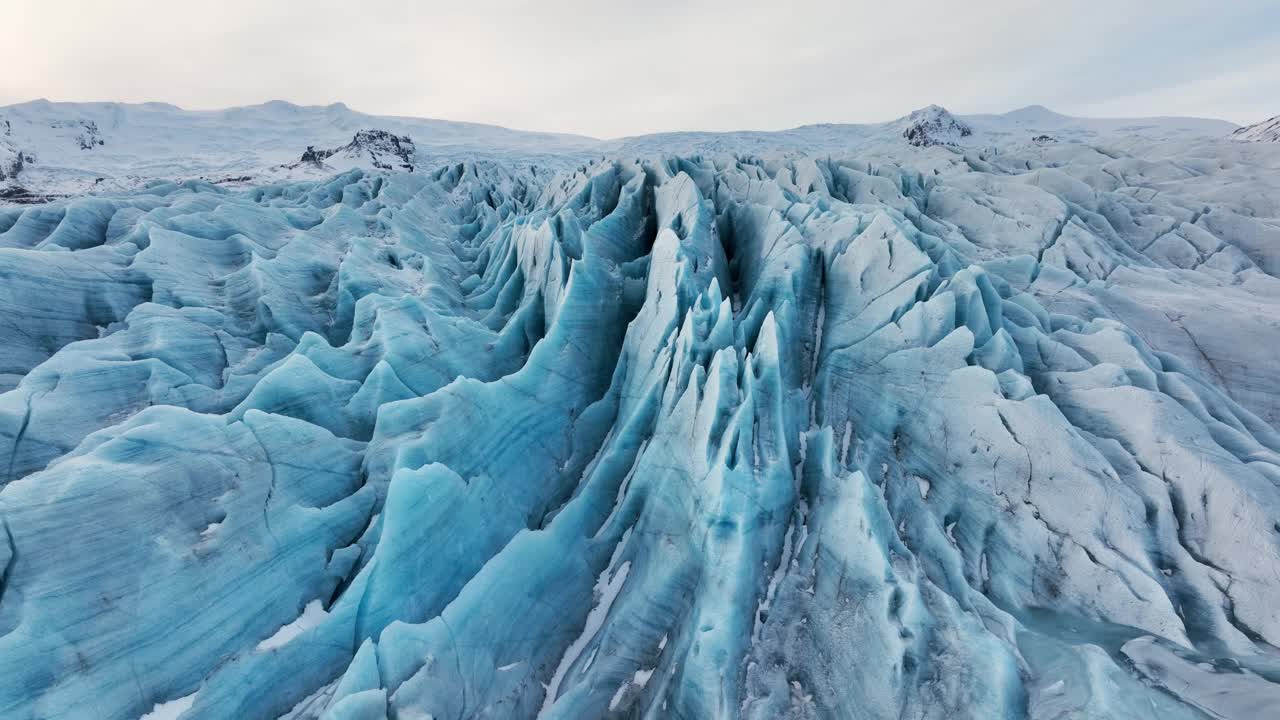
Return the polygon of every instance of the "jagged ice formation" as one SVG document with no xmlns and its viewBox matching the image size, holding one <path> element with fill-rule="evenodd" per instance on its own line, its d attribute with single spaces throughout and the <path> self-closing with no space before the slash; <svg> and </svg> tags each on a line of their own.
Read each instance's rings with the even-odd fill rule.
<svg viewBox="0 0 1280 720">
<path fill-rule="evenodd" d="M 157 185 L 141 193 L 0 210 L 0 530 L 0 715 L 7 718 L 712 718 L 1258 718 L 1280 703 L 1280 442 L 1274 345 L 1280 308 L 1273 198 L 1179 200 L 1204 188 L 1179 165 L 1047 145 L 1032 159 L 928 148 L 932 170 L 874 160 L 703 158 L 606 160 L 560 174 L 482 161 L 398 174 L 351 172 L 327 180 L 230 191 L 199 183 Z"/>
</svg>

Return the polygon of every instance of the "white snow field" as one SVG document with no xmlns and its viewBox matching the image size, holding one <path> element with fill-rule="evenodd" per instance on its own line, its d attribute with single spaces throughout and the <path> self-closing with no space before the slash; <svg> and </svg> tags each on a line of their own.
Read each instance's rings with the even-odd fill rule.
<svg viewBox="0 0 1280 720">
<path fill-rule="evenodd" d="M 0 717 L 14 720 L 560 718 L 1256 719 L 1280 714 L 1280 143 L 1225 122 L 1192 119 L 1080 120 L 1035 107 L 996 116 L 955 116 L 935 106 L 882 126 L 822 125 L 772 133 L 676 133 L 608 141 L 278 104 L 194 113 L 167 106 L 34 102 L 0 111 L 0 566 Z"/>
</svg>

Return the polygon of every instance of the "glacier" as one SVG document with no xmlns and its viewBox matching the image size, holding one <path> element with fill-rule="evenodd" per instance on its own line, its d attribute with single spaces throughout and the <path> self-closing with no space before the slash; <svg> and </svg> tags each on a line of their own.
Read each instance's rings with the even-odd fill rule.
<svg viewBox="0 0 1280 720">
<path fill-rule="evenodd" d="M 977 148 L 939 141 L 810 153 L 699 152 L 660 137 L 632 141 L 628 152 L 547 162 L 483 158 L 226 187 L 193 178 L 0 210 L 0 716 L 7 718 L 321 718 L 335 720 L 454 718 L 1263 718 L 1280 709 L 1280 190 L 1280 147 L 1215 140 L 1041 141 Z"/>
</svg>

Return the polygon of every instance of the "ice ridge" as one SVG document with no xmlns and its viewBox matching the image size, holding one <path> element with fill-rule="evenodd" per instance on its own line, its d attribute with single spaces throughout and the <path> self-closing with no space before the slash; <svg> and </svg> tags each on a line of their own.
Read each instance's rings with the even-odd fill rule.
<svg viewBox="0 0 1280 720">
<path fill-rule="evenodd" d="M 1186 167 L 1089 152 L 1057 166 L 973 152 L 944 174 L 881 161 L 736 157 L 601 160 L 558 175 L 498 162 L 468 162 L 401 173 L 351 171 L 328 179 L 232 191 L 199 182 L 159 184 L 137 193 L 0 209 L 0 717 L 134 719 L 155 711 L 193 718 L 1031 718 L 1238 717 L 1279 704 L 1280 450 L 1275 366 L 1229 332 L 1274 338 L 1278 304 L 1274 228 L 1257 213 L 1181 200 L 1204 186 L 1150 191 Z M 1207 298 L 1234 303 L 1237 315 L 1205 315 Z"/>
</svg>

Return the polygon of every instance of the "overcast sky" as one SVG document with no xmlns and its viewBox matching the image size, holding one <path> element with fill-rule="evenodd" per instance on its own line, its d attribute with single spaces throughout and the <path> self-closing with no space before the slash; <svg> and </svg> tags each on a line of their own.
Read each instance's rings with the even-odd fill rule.
<svg viewBox="0 0 1280 720">
<path fill-rule="evenodd" d="M 1251 123 L 1280 113 L 1280 0 L 781 0 L 774 2 L 483 0 L 444 2 L 404 0 L 5 0 L 0 5 L 0 105 L 34 99 L 164 101 L 196 110 L 283 99 L 302 104 L 344 103 L 362 112 L 442 118 L 609 137 L 675 129 L 780 129 L 810 122 L 882 122 L 933 102 L 960 113 L 1000 112 L 1035 103 L 1069 114 L 1096 116 L 1191 115 Z"/>
</svg>

